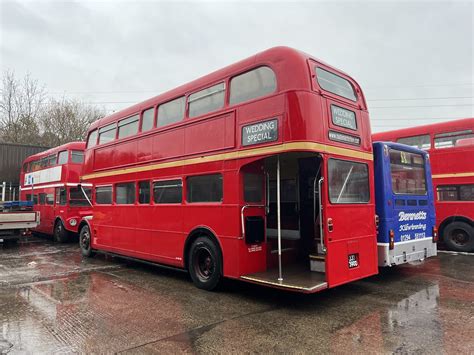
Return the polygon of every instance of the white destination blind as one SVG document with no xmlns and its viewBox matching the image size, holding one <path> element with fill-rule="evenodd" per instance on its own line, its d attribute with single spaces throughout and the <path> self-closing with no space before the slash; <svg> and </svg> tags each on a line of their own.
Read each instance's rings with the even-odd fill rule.
<svg viewBox="0 0 474 355">
<path fill-rule="evenodd" d="M 278 139 L 278 120 L 276 119 L 265 121 L 254 124 L 245 126 L 242 129 L 242 145 L 246 146 L 268 142 L 275 141 Z"/>
<path fill-rule="evenodd" d="M 353 130 L 357 130 L 357 127 L 356 116 L 354 112 L 340 107 L 335 105 L 331 105 L 332 120 L 335 125 Z"/>
</svg>

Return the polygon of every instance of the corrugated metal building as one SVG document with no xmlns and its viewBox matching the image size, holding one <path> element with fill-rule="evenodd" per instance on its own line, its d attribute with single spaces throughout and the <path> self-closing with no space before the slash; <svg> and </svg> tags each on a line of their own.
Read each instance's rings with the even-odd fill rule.
<svg viewBox="0 0 474 355">
<path fill-rule="evenodd" d="M 40 152 L 49 149 L 49 147 L 34 146 L 9 143 L 0 143 L 0 194 L 1 192 L 1 184 L 6 181 L 7 185 L 6 198 L 10 200 L 13 196 L 13 189 L 15 189 L 15 196 L 18 196 L 19 176 L 22 163 L 26 157 Z M 12 190 L 9 189 L 11 185 Z"/>
</svg>

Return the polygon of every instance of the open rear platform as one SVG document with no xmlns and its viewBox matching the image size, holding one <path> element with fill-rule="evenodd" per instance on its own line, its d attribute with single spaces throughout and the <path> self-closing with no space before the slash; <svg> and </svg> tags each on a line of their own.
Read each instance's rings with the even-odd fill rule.
<svg viewBox="0 0 474 355">
<path fill-rule="evenodd" d="M 271 286 L 282 289 L 291 291 L 307 293 L 314 293 L 327 288 L 327 283 L 325 280 L 325 273 L 313 272 L 303 265 L 289 265 L 287 266 L 283 266 L 283 271 L 282 273 L 283 279 L 282 283 L 278 281 L 278 268 L 274 268 L 267 271 L 241 276 L 243 280 L 258 284 L 262 284 L 267 286 Z"/>
</svg>

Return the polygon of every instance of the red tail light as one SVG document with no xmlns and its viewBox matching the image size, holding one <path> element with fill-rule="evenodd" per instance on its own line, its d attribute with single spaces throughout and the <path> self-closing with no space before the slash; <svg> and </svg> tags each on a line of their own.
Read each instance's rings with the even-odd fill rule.
<svg viewBox="0 0 474 355">
<path fill-rule="evenodd" d="M 394 232 L 395 231 L 391 230 L 389 232 L 389 250 L 393 250 L 394 248 Z"/>
<path fill-rule="evenodd" d="M 437 243 L 438 241 L 438 230 L 436 226 L 433 226 L 432 236 L 433 242 L 433 243 Z"/>
</svg>

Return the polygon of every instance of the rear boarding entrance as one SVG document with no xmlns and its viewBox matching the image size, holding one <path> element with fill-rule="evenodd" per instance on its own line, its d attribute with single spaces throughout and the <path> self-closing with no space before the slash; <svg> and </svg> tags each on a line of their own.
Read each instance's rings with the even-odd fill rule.
<svg viewBox="0 0 474 355">
<path fill-rule="evenodd" d="M 269 284 L 278 287 L 306 292 L 314 292 L 328 287 L 325 272 L 325 259 L 326 249 L 322 235 L 323 231 L 321 227 L 322 199 L 320 192 L 323 182 L 323 160 L 321 155 L 307 152 L 296 152 L 283 154 L 262 159 L 243 167 L 241 171 L 244 202 L 242 209 L 242 227 L 246 244 L 257 247 L 259 243 L 266 242 L 266 263 L 264 271 L 243 276 L 242 278 L 251 282 Z"/>
</svg>

